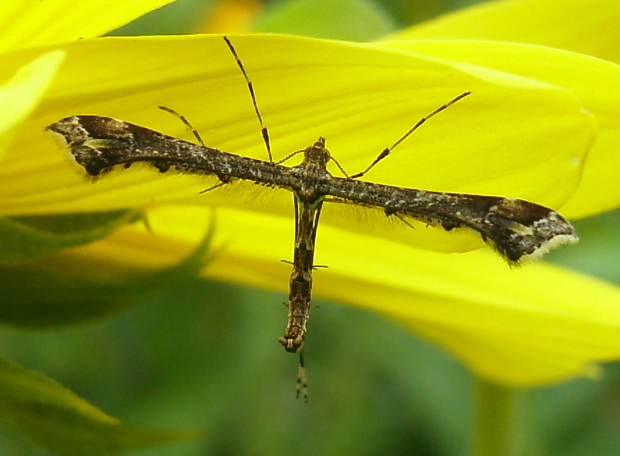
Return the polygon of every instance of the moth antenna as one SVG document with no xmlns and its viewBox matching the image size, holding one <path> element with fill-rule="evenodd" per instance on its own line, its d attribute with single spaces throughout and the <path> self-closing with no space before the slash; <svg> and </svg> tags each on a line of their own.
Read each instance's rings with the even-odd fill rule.
<svg viewBox="0 0 620 456">
<path fill-rule="evenodd" d="M 365 170 L 351 176 L 351 178 L 358 178 L 363 176 L 367 173 L 378 163 L 389 155 L 391 151 L 412 134 L 417 129 L 428 120 L 437 114 L 446 109 L 458 101 L 471 94 L 471 92 L 464 92 L 447 103 L 441 106 L 429 114 L 422 118 L 399 139 L 390 147 L 384 149 L 371 163 Z"/>
<path fill-rule="evenodd" d="M 198 132 L 185 117 L 172 109 L 164 106 L 159 106 L 159 109 L 165 111 L 174 115 L 180 119 L 182 123 L 188 127 L 195 137 L 201 146 L 207 147 L 203 141 L 199 133 Z"/>
<path fill-rule="evenodd" d="M 230 40 L 225 35 L 223 38 L 231 52 L 246 81 L 249 92 L 251 97 L 255 112 L 258 118 L 261 128 L 261 132 L 267 151 L 270 163 L 274 161 L 273 160 L 270 142 L 268 130 L 265 126 L 261 115 L 258 106 L 254 90 L 253 85 L 248 76 L 243 64 Z"/>
</svg>

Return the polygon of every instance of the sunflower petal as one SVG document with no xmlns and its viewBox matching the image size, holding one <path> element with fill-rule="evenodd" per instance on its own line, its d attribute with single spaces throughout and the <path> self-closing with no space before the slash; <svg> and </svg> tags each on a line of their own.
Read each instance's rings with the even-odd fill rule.
<svg viewBox="0 0 620 456">
<path fill-rule="evenodd" d="M 530 200 L 555 208 L 565 202 L 578 183 L 583 159 L 596 129 L 592 116 L 582 110 L 581 102 L 571 93 L 533 79 L 476 66 L 456 65 L 449 61 L 391 51 L 372 46 L 276 36 L 232 37 L 257 90 L 259 105 L 265 99 L 263 116 L 270 129 L 276 160 L 311 143 L 319 136 L 327 136 L 330 149 L 344 167 L 354 172 L 364 168 L 386 145 L 393 144 L 412 124 L 458 94 L 470 89 L 474 94 L 426 124 L 368 176 L 373 181 L 407 187 L 507 196 Z M 67 45 L 69 57 L 43 115 L 28 124 L 28 135 L 38 141 L 27 141 L 25 134 L 1 170 L 0 209 L 6 213 L 25 213 L 102 210 L 172 201 L 239 207 L 285 215 L 290 214 L 289 194 L 268 189 L 264 198 L 252 198 L 260 189 L 256 185 L 232 186 L 228 191 L 201 193 L 211 183 L 191 176 L 161 176 L 150 170 L 132 169 L 105 177 L 94 186 L 84 182 L 43 131 L 44 126 L 70 114 L 102 114 L 138 123 L 178 136 L 186 135 L 179 120 L 154 108 L 162 104 L 183 113 L 200 132 L 208 131 L 207 145 L 235 153 L 267 159 L 244 81 L 221 37 L 194 37 L 98 40 Z M 375 233 L 423 245 L 438 244 L 423 235 L 412 237 L 407 226 Z M 325 222 L 347 227 L 351 224 L 336 214 L 325 214 Z M 98 56 L 99 71 L 94 75 L 85 71 L 93 54 Z M 327 71 L 330 75 L 330 86 L 316 84 Z M 209 65 L 195 65 L 200 56 L 210 55 Z M 157 60 L 140 58 L 157 53 Z M 210 94 L 202 100 L 195 94 Z"/>
<path fill-rule="evenodd" d="M 620 158 L 617 152 L 620 146 L 620 138 L 618 100 L 620 96 L 618 84 L 620 73 L 617 65 L 584 55 L 537 46 L 509 43 L 478 41 L 455 40 L 451 41 L 403 41 L 385 42 L 384 46 L 418 54 L 422 54 L 468 65 L 476 65 L 545 82 L 572 92 L 582 102 L 584 110 L 592 114 L 596 120 L 597 130 L 596 138 L 588 153 L 579 187 L 562 209 L 562 213 L 569 218 L 584 217 L 617 207 L 620 201 L 618 191 L 620 180 L 617 170 L 620 166 Z"/>
<path fill-rule="evenodd" d="M 9 72 L 11 79 L 0 87 L 0 105 L 3 109 L 0 119 L 0 160 L 2 159 L 18 128 L 37 106 L 56 74 L 60 65 L 64 59 L 65 53 L 61 51 L 52 51 L 38 56 L 33 60 L 16 67 L 14 72 Z"/>
<path fill-rule="evenodd" d="M 31 47 L 48 45 L 87 38 L 97 37 L 117 28 L 146 13 L 169 3 L 174 0 L 128 0 L 124 1 L 98 0 L 90 0 L 86 2 L 77 2 L 70 0 L 49 0 L 34 2 L 26 0 L 12 0 L 11 2 L 0 2 L 0 53 Z"/>
<path fill-rule="evenodd" d="M 419 40 L 438 39 L 491 40 L 535 44 L 578 52 L 618 63 L 620 37 L 618 25 L 620 13 L 618 2 L 611 0 L 570 0 L 559 2 L 550 2 L 546 0 L 522 0 L 487 2 L 444 15 L 436 19 L 408 28 L 386 38 L 390 40 Z"/>
<path fill-rule="evenodd" d="M 329 269 L 315 273 L 314 295 L 319 298 L 351 303 L 380 313 L 444 347 L 480 375 L 492 381 L 515 386 L 541 385 L 576 376 L 592 374 L 594 362 L 618 359 L 617 340 L 620 333 L 617 287 L 546 263 L 533 264 L 521 269 L 510 269 L 488 251 L 449 255 L 416 249 L 323 225 L 319 228 L 316 263 L 329 265 Z M 232 210 L 219 209 L 216 214 L 217 228 L 215 244 L 226 246 L 205 273 L 206 277 L 248 285 L 285 290 L 291 266 L 279 260 L 290 258 L 294 224 L 289 219 L 286 227 L 274 217 Z M 196 240 L 209 214 L 196 207 L 161 207 L 151 212 L 149 218 L 157 237 L 143 237 L 144 228 L 137 226 L 127 227 L 105 240 L 80 249 L 75 261 L 130 261 L 132 265 L 172 261 L 177 250 Z M 261 241 L 257 242 L 252 233 L 261 233 Z"/>
</svg>

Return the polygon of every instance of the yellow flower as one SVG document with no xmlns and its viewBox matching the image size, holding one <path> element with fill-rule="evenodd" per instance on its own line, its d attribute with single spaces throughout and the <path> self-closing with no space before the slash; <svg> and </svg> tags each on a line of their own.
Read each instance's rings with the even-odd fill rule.
<svg viewBox="0 0 620 456">
<path fill-rule="evenodd" d="M 618 66 L 607 61 L 550 47 L 492 41 L 411 41 L 407 35 L 367 45 L 276 35 L 230 36 L 251 78 L 265 123 L 269 129 L 276 161 L 326 136 L 328 148 L 350 174 L 361 170 L 384 148 L 390 145 L 422 117 L 465 90 L 473 94 L 428 122 L 367 176 L 370 181 L 428 190 L 488 194 L 529 200 L 558 210 L 569 218 L 594 214 L 618 206 L 617 160 L 618 128 Z M 267 159 L 245 82 L 220 35 L 85 39 L 60 43 L 77 37 L 91 37 L 119 24 L 91 24 L 86 14 L 93 4 L 72 3 L 73 16 L 54 16 L 54 28 L 61 37 L 23 45 L 13 36 L 17 50 L 1 55 L 3 81 L 40 56 L 60 62 L 60 49 L 66 57 L 62 65 L 47 63 L 48 74 L 58 69 L 52 84 L 40 83 L 39 105 L 25 121 L 16 114 L 12 125 L 21 122 L 0 166 L 0 213 L 15 216 L 136 209 L 148 211 L 149 230 L 142 224 L 126 225 L 101 241 L 56 253 L 46 261 L 108 271 L 172 265 L 199 240 L 213 213 L 216 221 L 214 245 L 226 245 L 203 276 L 286 291 L 290 266 L 279 261 L 291 256 L 293 235 L 292 194 L 243 184 L 201 194 L 211 181 L 193 176 L 159 174 L 144 166 L 106 175 L 93 186 L 44 131 L 44 127 L 68 115 L 91 114 L 118 118 L 186 139 L 192 138 L 178 119 L 156 108 L 162 105 L 182 113 L 201 134 L 207 145 L 235 154 Z M 544 263 L 511 270 L 487 249 L 457 254 L 485 245 L 474 236 L 457 236 L 434 229 L 389 225 L 381 214 L 344 214 L 326 204 L 318 233 L 316 263 L 330 266 L 315 277 L 314 295 L 376 310 L 444 347 L 485 379 L 515 386 L 539 385 L 592 371 L 592 363 L 617 358 L 618 318 L 617 287 Z M 31 37 L 49 12 L 31 8 L 20 33 Z M 576 20 L 559 22 L 550 14 L 545 28 L 570 33 L 587 25 Z M 602 1 L 595 14 L 605 18 L 615 13 L 615 6 Z M 511 18 L 497 12 L 488 19 L 499 30 Z M 536 2 L 523 3 L 522 17 L 530 17 Z M 47 9 L 62 2 L 45 2 Z"/>
</svg>

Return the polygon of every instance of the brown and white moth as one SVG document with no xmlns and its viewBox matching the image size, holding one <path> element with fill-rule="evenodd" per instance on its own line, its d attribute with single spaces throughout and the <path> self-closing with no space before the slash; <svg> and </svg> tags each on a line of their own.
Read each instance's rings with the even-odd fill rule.
<svg viewBox="0 0 620 456">
<path fill-rule="evenodd" d="M 173 171 L 216 176 L 220 182 L 217 187 L 239 180 L 246 180 L 289 191 L 293 194 L 295 211 L 295 233 L 293 266 L 290 278 L 289 312 L 285 335 L 278 340 L 288 352 L 300 352 L 305 338 L 312 291 L 312 276 L 316 236 L 322 205 L 327 202 L 331 204 L 348 204 L 381 209 L 387 217 L 394 217 L 406 223 L 408 219 L 418 220 L 448 231 L 464 228 L 473 230 L 511 265 L 538 258 L 559 245 L 577 243 L 578 238 L 572 225 L 555 211 L 532 202 L 501 197 L 437 192 L 370 183 L 359 179 L 384 158 L 399 144 L 428 119 L 470 94 L 465 92 L 420 120 L 392 146 L 387 148 L 362 172 L 348 176 L 336 161 L 345 178 L 334 176 L 327 169 L 327 163 L 334 158 L 325 146 L 325 138 L 320 138 L 310 147 L 293 153 L 280 162 L 272 161 L 268 134 L 257 106 L 253 88 L 243 65 L 230 41 L 223 37 L 247 82 L 269 156 L 269 161 L 252 159 L 205 146 L 194 130 L 200 144 L 191 143 L 133 124 L 107 117 L 81 115 L 64 118 L 46 127 L 49 131 L 59 134 L 68 146 L 75 160 L 90 176 L 99 176 L 118 166 L 128 167 L 134 162 L 147 162 L 161 172 Z M 303 154 L 303 163 L 292 167 L 283 166 L 282 162 L 297 154 Z M 305 381 L 300 374 L 298 389 L 305 388 Z M 299 362 L 303 369 L 303 357 Z"/>
</svg>

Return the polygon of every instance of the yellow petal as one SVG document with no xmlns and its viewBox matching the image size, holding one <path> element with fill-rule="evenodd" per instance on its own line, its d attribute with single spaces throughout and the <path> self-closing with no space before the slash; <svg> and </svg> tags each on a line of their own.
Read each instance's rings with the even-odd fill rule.
<svg viewBox="0 0 620 456">
<path fill-rule="evenodd" d="M 314 297 L 355 304 L 380 313 L 449 350 L 478 374 L 494 381 L 516 386 L 533 386 L 591 373 L 594 362 L 618 359 L 618 288 L 545 263 L 529 265 L 520 269 L 510 269 L 488 251 L 449 255 L 425 251 L 344 231 L 327 225 L 320 225 L 317 243 L 316 263 L 330 266 L 314 272 Z M 216 244 L 226 246 L 205 272 L 206 277 L 249 285 L 287 290 L 290 265 L 279 261 L 292 256 L 293 222 L 290 216 L 284 225 L 275 217 L 222 209 L 216 212 Z M 100 263 L 119 266 L 156 265 L 175 261 L 179 250 L 184 251 L 203 234 L 209 215 L 208 211 L 196 208 L 174 206 L 151 211 L 149 218 L 152 234 L 140 225 L 128 227 L 104 241 L 67 252 L 79 264 Z M 312 309 L 313 319 L 329 309 Z M 255 233 L 262 237 L 257 243 Z"/>
<path fill-rule="evenodd" d="M 580 184 L 576 192 L 562 209 L 562 214 L 570 218 L 583 217 L 618 207 L 620 182 L 617 171 L 620 166 L 620 158 L 617 152 L 620 146 L 618 101 L 620 97 L 618 82 L 620 73 L 617 65 L 583 55 L 536 46 L 509 43 L 478 41 L 455 40 L 451 41 L 402 41 L 384 42 L 385 47 L 439 58 L 468 65 L 472 64 L 534 79 L 561 87 L 574 93 L 583 103 L 583 109 L 595 116 L 597 124 L 597 137 L 588 154 Z"/>
<path fill-rule="evenodd" d="M 91 0 L 80 2 L 69 0 L 44 0 L 40 1 L 20 0 L 0 1 L 0 53 L 23 48 L 46 45 L 99 36 L 119 27 L 144 14 L 169 3 L 174 0 L 125 0 L 121 1 L 99 0 Z"/>
<path fill-rule="evenodd" d="M 367 176 L 372 181 L 415 188 L 499 195 L 526 199 L 559 208 L 578 184 L 582 159 L 592 140 L 595 125 L 590 114 L 583 112 L 581 102 L 571 93 L 532 79 L 484 68 L 457 66 L 450 62 L 380 49 L 375 46 L 280 36 L 254 35 L 232 37 L 254 84 L 265 121 L 269 125 L 275 160 L 311 144 L 319 136 L 325 136 L 332 153 L 351 174 L 364 168 L 383 148 L 393 143 L 419 119 L 463 91 L 471 90 L 474 94 L 425 124 Z M 253 198 L 259 189 L 252 184 L 199 195 L 212 181 L 191 176 L 161 176 L 149 169 L 131 169 L 108 176 L 93 186 L 82 179 L 76 167 L 66 161 L 63 152 L 42 129 L 66 115 L 89 114 L 112 116 L 186 138 L 192 138 L 178 119 L 155 108 L 160 105 L 171 107 L 188 118 L 210 146 L 238 154 L 267 159 L 244 79 L 220 36 L 129 39 L 105 39 L 67 44 L 68 59 L 43 111 L 26 126 L 25 133 L 0 171 L 0 210 L 6 213 L 33 213 L 100 210 L 173 201 L 240 207 L 290 216 L 290 194 L 269 190 L 266 197 Z M 412 237 L 409 228 L 374 231 L 374 233 L 422 245 L 437 243 L 425 238 L 430 229 Z M 326 212 L 324 221 L 353 229 L 350 218 Z"/>
<path fill-rule="evenodd" d="M 617 2 L 613 0 L 567 0 L 562 2 L 545 0 L 521 0 L 487 2 L 457 11 L 419 25 L 414 26 L 386 38 L 391 39 L 405 40 L 448 39 L 466 39 L 508 41 L 522 43 L 536 44 L 564 49 L 593 56 L 618 63 L 620 35 L 618 25 L 620 9 Z"/>
<path fill-rule="evenodd" d="M 19 67 L 12 78 L 0 87 L 0 106 L 2 106 L 2 115 L 0 119 L 0 159 L 2 159 L 11 141 L 21 125 L 37 106 L 43 97 L 65 56 L 64 51 L 52 51 L 39 56 L 31 62 Z"/>
</svg>

